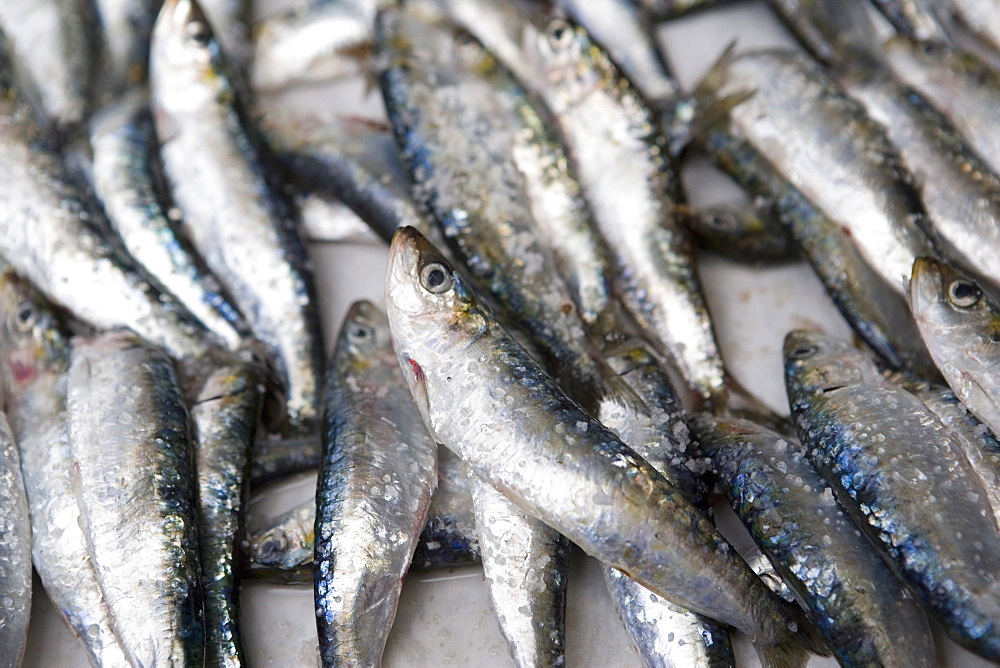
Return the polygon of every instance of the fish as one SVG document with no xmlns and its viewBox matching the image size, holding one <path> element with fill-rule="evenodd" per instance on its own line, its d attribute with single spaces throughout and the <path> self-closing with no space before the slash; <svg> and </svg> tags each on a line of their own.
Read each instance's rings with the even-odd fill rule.
<svg viewBox="0 0 1000 668">
<path fill-rule="evenodd" d="M 3 62 L 4 78 L 16 77 L 20 86 L 41 112 L 46 130 L 54 132 L 60 143 L 66 141 L 83 125 L 90 110 L 91 88 L 99 45 L 92 6 L 88 0 L 6 0 L 0 7 L 0 28 L 5 36 L 8 63 Z"/>
<path fill-rule="evenodd" d="M 386 281 L 386 304 L 395 352 L 425 422 L 437 441 L 452 449 L 475 472 L 528 514 L 543 521 L 591 555 L 624 572 L 659 596 L 749 632 L 765 665 L 803 665 L 807 646 L 823 650 L 811 627 L 795 608 L 774 596 L 737 555 L 704 514 L 688 502 L 671 484 L 570 398 L 497 323 L 490 312 L 473 295 L 464 280 L 415 229 L 400 227 L 391 246 Z"/>
<path fill-rule="evenodd" d="M 277 91 L 293 85 L 316 83 L 361 75 L 370 71 L 374 16 L 363 6 L 369 3 L 341 0 L 315 0 L 257 22 L 252 29 L 253 50 L 249 65 L 251 84 L 254 90 L 260 92 Z"/>
<path fill-rule="evenodd" d="M 608 365 L 633 390 L 641 403 L 609 396 L 602 400 L 596 417 L 650 464 L 690 502 L 707 517 L 713 516 L 705 477 L 708 462 L 698 451 L 687 424 L 688 416 L 667 374 L 647 345 L 640 342 L 624 342 L 618 350 L 605 356 Z M 728 630 L 718 622 L 693 612 L 662 598 L 615 568 L 602 564 L 603 574 L 617 612 L 646 666 L 733 666 L 735 661 Z"/>
<path fill-rule="evenodd" d="M 833 489 L 837 499 L 893 571 L 913 590 L 928 612 L 957 643 L 993 662 L 1000 657 L 1000 531 L 981 482 L 969 463 L 955 437 L 920 400 L 884 378 L 867 354 L 840 340 L 799 329 L 788 334 L 784 344 L 786 388 L 803 447 L 810 461 Z"/>
<path fill-rule="evenodd" d="M 567 539 L 545 524 L 526 514 L 488 483 L 477 477 L 473 485 L 473 501 L 484 575 L 491 605 L 507 643 L 510 654 L 517 666 L 560 666 L 565 664 L 565 632 L 566 598 L 571 545 Z"/>
<path fill-rule="evenodd" d="M 635 0 L 636 4 L 644 10 L 652 21 L 663 21 L 678 18 L 687 14 L 721 5 L 727 4 L 727 0 Z"/>
<path fill-rule="evenodd" d="M 204 601 L 206 664 L 236 668 L 246 663 L 239 628 L 239 591 L 241 554 L 244 537 L 245 510 L 249 491 L 249 460 L 260 413 L 266 366 L 259 360 L 255 360 L 251 347 L 241 351 L 242 358 L 217 367 L 208 376 L 190 408 L 190 414 L 198 497 L 198 532 Z"/>
<path fill-rule="evenodd" d="M 95 77 L 95 93 L 100 103 L 104 97 L 114 97 L 122 94 L 132 86 L 142 85 L 146 81 L 148 70 L 149 41 L 159 5 L 158 0 L 93 0 L 101 28 L 100 77 Z"/>
<path fill-rule="evenodd" d="M 927 618 L 913 597 L 876 554 L 835 499 L 829 486 L 806 458 L 799 443 L 747 420 L 697 415 L 692 422 L 702 451 L 711 454 L 715 476 L 720 488 L 761 551 L 768 556 L 778 573 L 817 621 L 841 665 L 935 666 L 935 655 Z"/>
<path fill-rule="evenodd" d="M 317 433 L 319 418 L 319 398 L 323 353 L 314 285 L 305 247 L 297 232 L 298 220 L 275 185 L 266 166 L 267 154 L 257 140 L 209 24 L 195 0 L 165 0 L 154 28 L 150 56 L 151 104 L 165 172 L 173 200 L 183 213 L 183 227 L 193 244 L 228 291 L 258 339 L 265 345 L 285 392 L 285 419 L 277 426 L 286 438 Z"/>
<path fill-rule="evenodd" d="M 678 205 L 678 219 L 694 237 L 695 244 L 738 262 L 779 263 L 800 258 L 800 251 L 789 231 L 766 206 L 757 206 L 758 202 L 756 197 L 749 206 L 723 205 L 694 208 Z"/>
<path fill-rule="evenodd" d="M 152 342 L 162 346 L 181 361 L 197 358 L 224 345 L 201 325 L 197 319 L 151 277 L 107 235 L 108 224 L 90 192 L 65 168 L 61 156 L 46 142 L 44 131 L 34 122 L 31 111 L 9 77 L 10 67 L 5 42 L 0 38 L 0 181 L 0 256 L 54 302 L 72 311 L 78 318 L 98 328 L 129 327 Z"/>
<path fill-rule="evenodd" d="M 919 377 L 933 377 L 938 374 L 932 358 L 924 345 L 907 303 L 876 272 L 863 258 L 849 235 L 830 219 L 782 176 L 761 153 L 747 142 L 735 136 L 724 126 L 710 128 L 696 139 L 696 145 L 707 153 L 713 161 L 786 227 L 839 311 L 858 335 L 892 368 L 903 369 Z"/>
<path fill-rule="evenodd" d="M 735 56 L 727 51 L 700 83 L 694 95 L 704 113 L 723 107 L 730 131 L 760 152 L 784 178 L 830 219 L 846 230 L 866 261 L 898 295 L 905 296 L 905 286 L 914 258 L 935 255 L 935 250 L 917 221 L 926 215 L 912 177 L 883 128 L 868 117 L 860 103 L 849 97 L 816 65 L 791 52 L 771 48 Z"/>
<path fill-rule="evenodd" d="M 26 646 L 32 596 L 31 529 L 28 503 L 21 471 L 18 448 L 6 416 L 0 412 L 0 507 L 4 508 L 0 523 L 0 536 L 4 537 L 0 549 L 0 654 L 9 665 L 20 666 Z"/>
<path fill-rule="evenodd" d="M 48 597 L 64 622 L 84 648 L 91 665 L 121 668 L 131 666 L 120 643 L 113 631 L 111 614 L 103 595 L 80 522 L 80 511 L 74 490 L 75 471 L 69 441 L 66 377 L 69 370 L 72 332 L 67 316 L 48 301 L 28 282 L 7 269 L 0 278 L 0 374 L 4 382 L 5 407 L 18 448 L 32 526 L 32 562 Z"/>
<path fill-rule="evenodd" d="M 419 2 L 379 16 L 376 47 L 390 62 L 379 78 L 391 123 L 414 186 L 413 197 L 434 217 L 452 251 L 465 263 L 478 288 L 502 305 L 508 318 L 528 334 L 565 385 L 585 403 L 600 393 L 602 378 L 587 337 L 601 341 L 607 329 L 617 324 L 605 263 L 574 182 L 565 170 L 565 156 L 542 115 L 530 103 L 525 92 L 483 47 L 461 34 Z"/>
<path fill-rule="evenodd" d="M 386 316 L 372 303 L 364 300 L 353 303 L 346 316 L 329 366 L 324 401 L 324 454 L 316 496 L 314 587 L 320 653 L 323 665 L 379 665 L 399 600 L 402 582 L 425 522 L 433 490 L 437 484 L 436 443 L 431 439 L 403 380 L 391 343 Z"/>
<path fill-rule="evenodd" d="M 914 265 L 910 304 L 920 332 L 945 380 L 962 402 L 995 433 L 1000 426 L 1000 390 L 993 369 L 1000 351 L 1000 312 L 993 297 L 976 282 L 947 264 L 928 258 L 919 258 Z"/>
<path fill-rule="evenodd" d="M 199 553 L 197 489 L 187 411 L 170 357 L 128 330 L 112 330 L 91 338 L 74 338 L 66 384 L 69 440 L 74 472 L 73 489 L 89 554 L 112 619 L 112 627 L 132 665 L 200 666 L 204 664 L 206 633 Z"/>
<path fill-rule="evenodd" d="M 90 141 L 93 152 L 93 186 L 111 225 L 132 257 L 138 262 L 182 303 L 203 325 L 218 336 L 229 348 L 236 349 L 249 334 L 249 328 L 215 277 L 208 270 L 187 239 L 179 233 L 178 221 L 171 219 L 171 210 L 162 204 L 156 188 L 159 177 L 154 170 L 156 161 L 152 123 L 146 90 L 137 89 L 99 112 L 90 122 Z"/>
<path fill-rule="evenodd" d="M 819 62 L 834 69 L 853 68 L 862 63 L 871 66 L 878 66 L 882 57 L 878 47 L 880 39 L 866 7 L 867 0 L 769 0 L 769 5 L 797 39 Z"/>
<path fill-rule="evenodd" d="M 975 0 L 947 0 L 938 4 L 938 11 L 947 17 L 959 23 L 971 33 L 995 52 L 1000 52 L 1000 4 L 990 0 L 984 2 Z"/>
<path fill-rule="evenodd" d="M 613 286 L 628 314 L 675 364 L 688 384 L 701 398 L 723 407 L 728 396 L 727 377 L 695 270 L 689 242 L 675 218 L 680 195 L 679 181 L 670 164 L 666 139 L 660 134 L 658 120 L 606 54 L 597 47 L 582 28 L 549 13 L 526 10 L 523 5 L 469 2 L 461 25 L 486 46 L 527 88 L 544 102 L 566 147 L 571 172 L 577 179 L 612 268 Z"/>
<path fill-rule="evenodd" d="M 323 243 L 353 243 L 383 246 L 385 242 L 373 229 L 342 201 L 321 192 L 300 192 L 295 195 L 295 205 L 301 214 L 304 239 L 310 242 Z"/>
<path fill-rule="evenodd" d="M 914 176 L 927 214 L 925 231 L 945 256 L 963 268 L 990 282 L 994 290 L 1000 290 L 1000 260 L 988 249 L 1000 243 L 1000 178 L 963 138 L 950 122 L 916 91 L 896 81 L 889 73 L 862 73 L 841 78 L 846 91 L 864 105 L 871 118 L 884 126 L 905 164 Z"/>
<path fill-rule="evenodd" d="M 916 42 L 901 36 L 895 36 L 882 44 L 886 59 L 895 76 L 916 90 L 950 120 L 953 125 L 994 172 L 1000 173 L 1000 131 L 993 111 L 1000 92 L 1000 74 L 987 62 L 973 53 L 943 42 Z"/>
<path fill-rule="evenodd" d="M 919 41 L 948 42 L 949 38 L 948 32 L 942 24 L 935 10 L 936 1 L 932 0 L 869 0 L 878 9 L 899 33 L 911 39 Z"/>
</svg>

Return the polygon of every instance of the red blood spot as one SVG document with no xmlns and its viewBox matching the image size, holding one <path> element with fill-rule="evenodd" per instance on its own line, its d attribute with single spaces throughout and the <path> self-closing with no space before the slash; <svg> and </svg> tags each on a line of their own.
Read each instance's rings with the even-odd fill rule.
<svg viewBox="0 0 1000 668">
<path fill-rule="evenodd" d="M 411 358 L 406 358 L 413 371 L 415 378 L 419 381 L 423 379 L 423 373 L 421 368 L 419 364 L 415 360 Z"/>
<path fill-rule="evenodd" d="M 15 382 L 21 384 L 33 379 L 37 374 L 37 370 L 34 366 L 26 365 L 13 361 L 10 366 Z"/>
</svg>

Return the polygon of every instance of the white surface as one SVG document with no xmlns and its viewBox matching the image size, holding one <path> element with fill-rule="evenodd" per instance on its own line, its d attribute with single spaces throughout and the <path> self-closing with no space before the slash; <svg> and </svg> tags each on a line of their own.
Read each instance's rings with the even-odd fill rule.
<svg viewBox="0 0 1000 668">
<path fill-rule="evenodd" d="M 744 267 L 707 255 L 701 258 L 700 269 L 723 355 L 736 378 L 776 410 L 787 414 L 781 363 L 782 339 L 788 330 L 801 327 L 816 328 L 846 338 L 851 334 L 809 269 L 800 263 L 771 268 Z M 384 658 L 384 666 L 513 666 L 488 606 L 481 568 L 464 568 L 415 575 L 407 580 Z M 243 632 L 249 661 L 256 666 L 311 666 L 319 664 L 311 588 L 247 583 L 243 589 Z M 747 3 L 678 21 L 662 29 L 670 60 L 683 84 L 689 88 L 735 37 L 740 49 L 771 45 L 791 45 L 791 39 L 761 3 Z M 637 654 L 614 613 L 595 560 L 575 551 L 569 584 L 567 666 L 640 666 Z M 386 250 L 369 246 L 314 245 L 313 250 L 326 339 L 332 342 L 348 304 L 362 296 L 381 302 Z M 46 600 L 41 589 L 36 587 L 26 666 L 86 666 L 85 656 Z M 736 199 L 730 184 L 708 168 L 695 166 L 684 177 L 694 203 Z M 250 513 L 255 517 L 279 512 L 312 495 L 313 478 L 306 476 L 285 486 L 282 493 L 254 503 Z M 288 97 L 295 106 L 342 107 L 344 96 L 359 96 L 363 85 L 338 86 L 326 99 L 314 88 Z M 989 665 L 943 640 L 942 666 Z M 722 529 L 742 551 L 750 540 L 729 511 L 718 516 Z M 741 666 L 759 666 L 746 638 L 736 637 L 736 652 Z M 368 111 L 380 108 L 376 94 L 360 104 Z M 809 666 L 835 666 L 833 660 L 814 658 Z"/>
</svg>

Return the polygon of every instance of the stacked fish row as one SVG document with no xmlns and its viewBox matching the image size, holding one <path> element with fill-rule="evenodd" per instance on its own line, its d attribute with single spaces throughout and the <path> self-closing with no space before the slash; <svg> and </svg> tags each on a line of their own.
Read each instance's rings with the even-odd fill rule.
<svg viewBox="0 0 1000 668">
<path fill-rule="evenodd" d="M 778 3 L 774 7 L 827 69 L 784 51 L 725 55 L 691 96 L 680 96 L 642 20 L 689 8 L 588 2 L 413 0 L 398 8 L 327 2 L 264 24 L 251 53 L 235 6 L 203 11 L 194 0 L 168 0 L 159 8 L 132 2 L 125 23 L 111 19 L 123 8 L 101 2 L 107 75 L 98 85 L 86 72 L 99 50 L 74 2 L 54 3 L 34 19 L 26 3 L 4 3 L 0 69 L 0 255 L 21 277 L 4 278 L 2 361 L 10 434 L 2 429 L 2 492 L 13 511 L 4 538 L 3 658 L 21 656 L 30 599 L 27 547 L 47 593 L 97 665 L 240 665 L 238 582 L 243 507 L 252 471 L 260 482 L 320 462 L 316 504 L 293 519 L 315 536 L 292 541 L 312 559 L 320 649 L 325 666 L 379 664 L 408 566 L 481 559 L 498 620 L 519 666 L 563 664 L 566 576 L 570 541 L 600 560 L 619 614 L 647 665 L 733 665 L 727 626 L 749 634 L 765 666 L 803 665 L 809 653 L 832 654 L 844 665 L 932 665 L 926 611 L 963 647 L 1000 660 L 997 412 L 988 346 L 994 343 L 998 179 L 980 100 L 997 79 L 988 63 L 945 42 L 915 45 L 899 37 L 880 50 L 861 3 Z M 800 331 L 786 339 L 788 392 L 799 435 L 741 389 L 721 363 L 682 219 L 772 257 L 803 254 L 877 361 L 842 342 Z M 346 316 L 324 383 L 316 298 L 300 230 L 301 217 L 312 209 L 392 236 L 385 308 L 358 302 Z M 377 70 L 393 137 L 377 122 L 251 113 L 246 85 L 281 87 L 284 66 L 306 68 L 296 81 Z M 699 211 L 684 203 L 672 155 L 688 147 L 705 152 L 755 197 L 756 213 Z M 716 481 L 767 557 L 752 569 L 713 525 L 709 490 Z M 32 77 L 24 49 L 38 34 L 58 35 L 74 54 L 55 77 Z M 989 13 L 969 14 L 959 4 L 918 15 L 954 39 L 953 15 L 989 49 Z M 677 370 L 704 414 L 686 413 L 668 379 L 667 366 Z M 437 441 L 459 456 L 438 494 Z M 91 165 L 68 150 L 90 118 Z M 257 563 L 286 568 L 284 544 Z M 976 79 L 964 95 L 940 94 L 962 84 L 973 67 Z"/>
</svg>

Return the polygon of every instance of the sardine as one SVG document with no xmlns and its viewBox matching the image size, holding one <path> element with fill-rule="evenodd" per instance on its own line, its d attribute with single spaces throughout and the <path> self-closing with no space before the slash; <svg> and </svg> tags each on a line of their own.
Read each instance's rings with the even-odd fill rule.
<svg viewBox="0 0 1000 668">
<path fill-rule="evenodd" d="M 911 667 L 936 665 L 928 620 L 914 599 L 872 549 L 833 497 L 831 490 L 803 454 L 800 444 L 746 420 L 698 415 L 693 426 L 703 451 L 711 455 L 719 486 L 759 548 L 768 556 L 783 580 L 791 586 L 797 598 L 813 614 L 841 665 Z"/>
<path fill-rule="evenodd" d="M 8 271 L 0 279 L 0 348 L 7 414 L 18 445 L 32 525 L 32 561 L 48 597 L 66 624 L 83 645 L 93 666 L 125 668 L 130 665 L 112 627 L 112 618 L 100 586 L 80 523 L 80 512 L 74 489 L 76 475 L 69 443 L 68 419 L 66 412 L 66 377 L 69 367 L 71 333 L 63 316 L 26 282 Z"/>
<path fill-rule="evenodd" d="M 988 496 L 954 436 L 920 400 L 883 378 L 870 358 L 849 343 L 811 332 L 793 331 L 785 339 L 785 369 L 788 394 L 804 448 L 811 462 L 833 489 L 838 500 L 890 567 L 905 581 L 954 640 L 974 652 L 995 662 L 1000 656 L 1000 531 L 988 502 Z"/>
<path fill-rule="evenodd" d="M 918 91 L 932 104 L 947 117 L 973 148 L 991 167 L 994 172 L 1000 173 L 1000 124 L 995 115 L 996 102 L 1000 97 L 1000 73 L 980 57 L 945 43 L 917 42 L 898 36 L 887 41 L 883 46 L 887 61 L 898 78 Z"/>
<path fill-rule="evenodd" d="M 600 393 L 602 378 L 587 344 L 587 331 L 600 341 L 608 328 L 616 325 L 605 266 L 576 185 L 566 171 L 566 157 L 548 129 L 545 116 L 532 107 L 524 91 L 482 46 L 462 35 L 424 5 L 411 3 L 397 13 L 382 13 L 377 28 L 377 47 L 391 61 L 380 80 L 393 129 L 414 183 L 414 198 L 434 216 L 456 256 L 462 258 L 478 288 L 501 304 L 510 320 L 529 335 L 571 393 L 587 403 Z M 600 323 L 589 330 L 585 323 Z"/>
<path fill-rule="evenodd" d="M 234 362 L 218 368 L 209 375 L 190 409 L 198 489 L 198 529 L 205 605 L 206 665 L 235 668 L 245 663 L 239 629 L 239 574 L 240 552 L 244 534 L 244 514 L 249 488 L 248 465 L 260 410 L 265 369 L 251 358 L 243 362 Z"/>
<path fill-rule="evenodd" d="M 566 597 L 570 552 L 570 542 L 556 531 L 537 519 L 526 514 L 488 483 L 477 477 L 473 487 L 473 499 L 484 573 L 491 603 L 515 664 L 520 667 L 537 666 L 562 666 L 565 662 L 565 629 Z"/>
<path fill-rule="evenodd" d="M 923 41 L 949 41 L 948 32 L 940 22 L 939 18 L 935 11 L 936 0 L 869 0 L 880 11 L 899 33 L 914 40 Z"/>
<path fill-rule="evenodd" d="M 382 246 L 385 242 L 372 228 L 342 201 L 324 193 L 311 192 L 295 194 L 295 204 L 301 215 L 303 236 L 308 242 L 329 243 L 358 243 Z"/>
<path fill-rule="evenodd" d="M 995 0 L 945 0 L 938 3 L 938 11 L 962 24 L 970 32 L 996 52 L 1000 52 L 1000 4 Z"/>
<path fill-rule="evenodd" d="M 114 330 L 90 339 L 74 339 L 67 381 L 67 408 L 70 446 L 75 473 L 74 492 L 89 553 L 111 615 L 114 632 L 133 665 L 202 666 L 205 658 L 205 626 L 197 527 L 197 491 L 187 413 L 170 359 L 164 353 L 125 330 Z"/>
<path fill-rule="evenodd" d="M 93 0 L 100 21 L 102 41 L 100 76 L 95 78 L 95 86 L 98 97 L 104 94 L 115 96 L 120 95 L 130 87 L 143 84 L 147 79 L 150 37 L 159 5 L 159 0 Z"/>
<path fill-rule="evenodd" d="M 833 68 L 852 67 L 860 63 L 874 65 L 880 62 L 879 37 L 866 8 L 866 0 L 769 0 L 769 5 L 804 47 L 820 62 Z"/>
<path fill-rule="evenodd" d="M 310 268 L 294 214 L 271 182 L 263 154 L 220 56 L 218 43 L 195 0 L 166 0 L 154 27 L 150 67 L 152 103 L 165 171 L 174 199 L 183 214 L 185 231 L 208 265 L 232 295 L 236 305 L 247 318 L 256 336 L 265 344 L 286 392 L 287 436 L 311 434 L 317 429 L 319 380 L 322 375 L 322 341 Z"/>
<path fill-rule="evenodd" d="M 8 666 L 20 666 L 26 643 L 32 595 L 31 530 L 28 504 L 23 481 L 17 444 L 5 415 L 0 412 L 0 505 L 4 510 L 0 518 L 0 608 L 0 656 Z M 5 312 L 0 311 L 0 317 L 8 317 Z"/>
<path fill-rule="evenodd" d="M 659 21 L 673 19 L 698 10 L 708 9 L 722 4 L 726 4 L 727 0 L 634 0 L 634 2 L 646 11 L 651 19 Z"/>
<path fill-rule="evenodd" d="M 341 665 L 378 666 L 396 611 L 403 580 L 425 521 L 436 479 L 436 445 L 428 434 L 401 375 L 391 344 L 387 319 L 371 302 L 361 301 L 353 304 L 345 319 L 328 371 L 324 415 L 324 456 L 316 498 L 314 584 L 321 657 L 324 666 Z"/>
<path fill-rule="evenodd" d="M 249 333 L 246 323 L 229 300 L 217 279 L 211 275 L 186 238 L 178 233 L 179 222 L 170 218 L 170 212 L 163 207 L 155 187 L 158 177 L 154 172 L 155 154 L 152 120 L 144 91 L 136 90 L 102 111 L 91 123 L 90 141 L 93 148 L 93 185 L 111 224 L 132 257 L 184 304 L 187 309 L 231 348 L 235 348 Z"/>
<path fill-rule="evenodd" d="M 755 197 L 750 206 L 719 205 L 694 209 L 682 205 L 678 206 L 678 219 L 694 237 L 697 245 L 739 262 L 779 263 L 796 259 L 801 255 L 798 247 L 788 230 L 775 216 L 768 206 L 757 206 L 758 201 Z"/>
<path fill-rule="evenodd" d="M 794 607 L 772 595 L 698 509 L 606 428 L 569 399 L 559 387 L 499 325 L 437 251 L 412 228 L 400 228 L 391 246 L 386 288 L 386 299 L 394 346 L 409 387 L 434 438 L 454 450 L 473 470 L 526 512 L 560 532 L 591 555 L 623 571 L 660 596 L 747 631 L 768 665 L 802 665 L 806 656 L 800 642 L 821 649 L 811 627 Z"/>
</svg>

